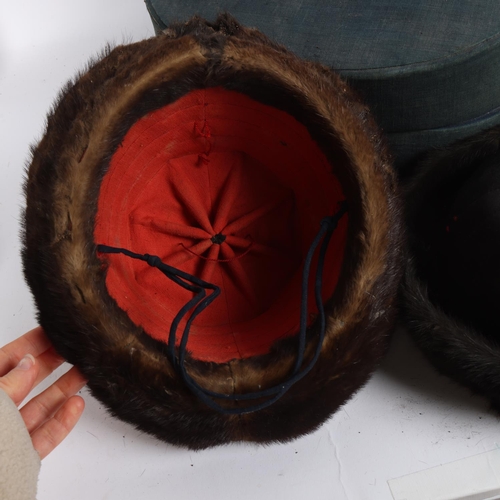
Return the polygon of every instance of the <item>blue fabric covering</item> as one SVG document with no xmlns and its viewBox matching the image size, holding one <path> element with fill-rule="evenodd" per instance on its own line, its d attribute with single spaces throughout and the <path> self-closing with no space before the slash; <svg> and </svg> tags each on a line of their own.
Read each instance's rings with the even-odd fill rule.
<svg viewBox="0 0 500 500">
<path fill-rule="evenodd" d="M 368 103 L 387 137 L 399 167 L 403 168 L 420 152 L 432 147 L 440 146 L 500 123 L 500 0 L 449 0 L 440 2 L 435 0 L 282 0 L 272 2 L 265 0 L 145 0 L 158 33 L 172 22 L 186 20 L 196 13 L 212 21 L 220 11 L 228 11 L 244 25 L 256 27 L 303 58 L 322 62 L 340 72 Z"/>
</svg>

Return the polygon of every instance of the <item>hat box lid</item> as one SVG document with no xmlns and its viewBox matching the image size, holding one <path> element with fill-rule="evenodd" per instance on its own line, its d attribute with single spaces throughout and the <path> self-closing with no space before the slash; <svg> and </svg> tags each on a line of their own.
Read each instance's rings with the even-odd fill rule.
<svg viewBox="0 0 500 500">
<path fill-rule="evenodd" d="M 403 169 L 416 154 L 427 149 L 444 145 L 500 123 L 500 87 L 497 83 L 500 72 L 500 3 L 496 0 L 468 2 L 457 0 L 438 2 L 431 0 L 406 1 L 396 0 L 372 1 L 308 0 L 297 2 L 284 1 L 270 2 L 259 0 L 253 2 L 202 0 L 145 0 L 157 33 L 172 22 L 186 20 L 196 13 L 210 20 L 221 10 L 226 10 L 247 26 L 255 27 L 302 58 L 318 61 L 333 68 L 348 80 L 352 88 L 356 89 L 370 107 L 387 138 L 398 167 Z"/>
</svg>

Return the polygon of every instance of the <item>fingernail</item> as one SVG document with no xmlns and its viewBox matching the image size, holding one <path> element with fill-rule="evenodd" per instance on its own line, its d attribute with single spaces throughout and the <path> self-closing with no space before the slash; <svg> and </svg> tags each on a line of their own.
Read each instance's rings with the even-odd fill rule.
<svg viewBox="0 0 500 500">
<path fill-rule="evenodd" d="M 27 371 L 28 370 L 34 365 L 35 361 L 34 357 L 30 354 L 27 354 L 22 358 L 17 366 L 18 369 Z"/>
</svg>

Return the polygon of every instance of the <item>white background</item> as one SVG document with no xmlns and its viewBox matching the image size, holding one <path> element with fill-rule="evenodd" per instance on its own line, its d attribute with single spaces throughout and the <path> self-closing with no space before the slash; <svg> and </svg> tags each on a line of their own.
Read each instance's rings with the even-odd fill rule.
<svg viewBox="0 0 500 500">
<path fill-rule="evenodd" d="M 200 452 L 178 449 L 142 434 L 112 417 L 84 390 L 86 409 L 77 427 L 62 445 L 43 461 L 39 484 L 39 500 L 215 499 L 219 500 L 240 499 L 390 500 L 391 496 L 387 480 L 496 448 L 500 440 L 500 419 L 486 409 L 488 404 L 435 374 L 404 333 L 395 337 L 389 356 L 366 387 L 315 433 L 290 444 L 261 447 L 238 444 Z M 0 7 L 0 284 L 0 346 L 10 341 L 37 324 L 32 300 L 21 272 L 19 239 L 23 176 L 29 145 L 41 137 L 46 114 L 60 87 L 108 42 L 119 43 L 153 36 L 153 28 L 142 0 L 25 0 L 21 2 L 1 0 Z"/>
</svg>

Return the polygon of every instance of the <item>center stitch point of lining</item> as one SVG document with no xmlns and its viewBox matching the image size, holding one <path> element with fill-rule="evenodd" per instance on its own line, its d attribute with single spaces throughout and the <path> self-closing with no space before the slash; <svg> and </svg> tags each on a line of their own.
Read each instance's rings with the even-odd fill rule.
<svg viewBox="0 0 500 500">
<path fill-rule="evenodd" d="M 212 243 L 221 245 L 226 239 L 226 236 L 221 233 L 218 233 L 211 238 Z"/>
</svg>

